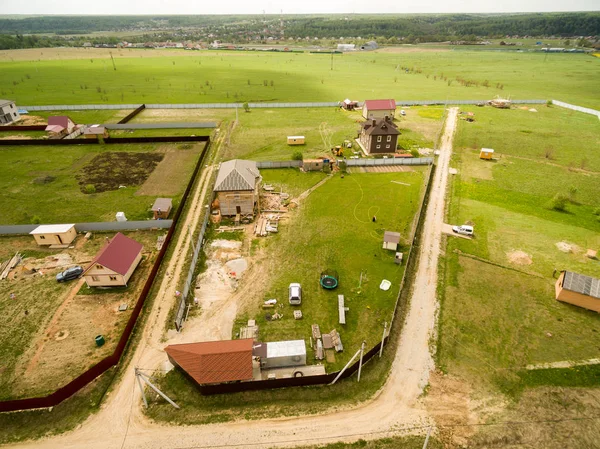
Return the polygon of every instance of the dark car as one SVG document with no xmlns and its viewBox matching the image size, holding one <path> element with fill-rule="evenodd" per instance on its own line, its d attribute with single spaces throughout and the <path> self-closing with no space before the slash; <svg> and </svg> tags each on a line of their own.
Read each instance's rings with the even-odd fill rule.
<svg viewBox="0 0 600 449">
<path fill-rule="evenodd" d="M 56 280 L 59 282 L 64 282 L 76 279 L 80 277 L 84 270 L 81 266 L 76 266 L 74 267 L 68 268 L 68 269 L 56 275 Z"/>
</svg>

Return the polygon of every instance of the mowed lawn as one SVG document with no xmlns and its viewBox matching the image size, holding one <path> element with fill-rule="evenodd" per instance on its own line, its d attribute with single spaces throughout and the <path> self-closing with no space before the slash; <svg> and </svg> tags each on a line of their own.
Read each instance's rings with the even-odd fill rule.
<svg viewBox="0 0 600 449">
<path fill-rule="evenodd" d="M 114 221 L 116 212 L 123 211 L 129 220 L 141 220 L 151 217 L 150 208 L 154 200 L 161 193 L 155 189 L 145 189 L 153 192 L 155 196 L 135 195 L 141 185 L 132 185 L 127 182 L 128 174 L 124 167 L 107 167 L 105 179 L 121 175 L 125 187 L 99 193 L 86 194 L 82 192 L 77 177 L 83 174 L 83 170 L 97 155 L 110 152 L 145 153 L 164 153 L 169 146 L 153 144 L 132 144 L 128 145 L 89 145 L 62 147 L 3 147 L 1 151 L 0 166 L 1 170 L 0 187 L 3 193 L 3 205 L 5 209 L 0 220 L 0 224 L 29 224 L 35 221 L 46 223 L 68 223 L 106 221 Z M 186 187 L 203 145 L 195 145 L 190 149 L 180 149 L 175 144 L 171 149 L 178 151 L 193 152 L 195 156 L 181 159 L 184 164 L 176 168 L 179 175 L 175 180 L 175 190 L 173 183 L 165 187 L 170 193 L 177 192 L 173 196 L 176 203 Z M 174 167 L 165 167 L 159 163 L 155 170 L 172 170 Z"/>
<path fill-rule="evenodd" d="M 497 94 L 520 99 L 557 99 L 595 108 L 600 108 L 600 99 L 596 94 L 600 59 L 584 54 L 552 54 L 485 51 L 456 51 L 418 47 L 416 51 L 359 52 L 334 55 L 324 54 L 298 53 L 204 51 L 200 52 L 126 50 L 114 52 L 117 71 L 113 70 L 108 51 L 91 49 L 80 59 L 68 59 L 69 51 L 62 49 L 43 49 L 43 59 L 33 53 L 30 61 L 10 60 L 10 53 L 0 64 L 0 97 L 13 99 L 23 105 L 89 104 L 251 102 L 288 102 L 341 101 L 347 97 L 358 100 L 392 97 L 399 100 L 491 99 Z M 46 59 L 49 51 L 60 55 L 58 60 Z"/>
<path fill-rule="evenodd" d="M 593 170 L 600 161 L 595 151 L 599 124 L 582 114 L 571 114 L 560 109 L 543 107 L 537 113 L 521 110 L 478 109 L 475 124 L 461 121 L 453 163 L 460 171 L 453 181 L 449 219 L 452 223 L 473 222 L 476 236 L 472 241 L 449 238 L 445 255 L 438 360 L 442 368 L 465 379 L 477 387 L 494 388 L 512 394 L 529 385 L 579 385 L 581 373 L 568 370 L 560 376 L 541 376 L 524 371 L 525 365 L 565 360 L 583 360 L 600 356 L 600 320 L 597 313 L 556 301 L 554 296 L 555 270 L 569 270 L 600 278 L 600 263 L 585 256 L 587 249 L 600 249 L 600 174 Z M 497 159 L 491 162 L 479 160 L 475 146 L 486 146 L 498 150 Z M 551 209 L 551 200 L 558 191 L 570 197 L 565 212 Z M 573 167 L 570 160 L 587 159 L 587 169 Z M 553 145 L 555 158 L 549 159 L 544 156 L 545 147 Z M 559 250 L 566 244 L 572 249 L 566 252 Z M 518 133 L 520 128 L 531 133 Z"/>
<path fill-rule="evenodd" d="M 290 218 L 282 222 L 279 233 L 264 240 L 268 258 L 275 263 L 269 265 L 270 274 L 265 297 L 258 298 L 241 319 L 255 318 L 260 327 L 260 338 L 264 341 L 303 339 L 308 342 L 312 324 L 319 324 L 322 333 L 339 330 L 345 350 L 336 356 L 336 362 L 327 366 L 328 372 L 341 368 L 365 340 L 369 349 L 380 342 L 385 320 L 389 325 L 405 266 L 394 264 L 395 252 L 382 249 L 384 230 L 399 231 L 403 237 L 400 251 L 407 253 L 414 217 L 420 201 L 426 170 L 420 167 L 415 172 L 374 174 L 335 175 L 314 191 L 298 210 L 290 213 Z M 260 307 L 262 300 L 275 298 L 284 306 L 275 310 L 283 315 L 282 320 L 268 321 Z M 329 270 L 337 271 L 340 282 L 339 287 L 332 291 L 324 290 L 319 283 L 321 273 Z M 288 302 L 288 285 L 293 282 L 301 283 L 303 290 L 302 307 L 291 307 Z M 338 294 L 345 295 L 347 311 L 345 326 L 338 323 Z M 384 278 L 392 282 L 392 287 L 386 292 L 378 287 Z M 262 170 L 264 182 L 270 182 L 270 174 L 278 170 Z M 293 309 L 302 309 L 303 320 L 294 320 Z M 314 353 L 309 349 L 309 363 L 314 363 Z M 371 221 L 374 215 L 378 221 Z"/>
</svg>

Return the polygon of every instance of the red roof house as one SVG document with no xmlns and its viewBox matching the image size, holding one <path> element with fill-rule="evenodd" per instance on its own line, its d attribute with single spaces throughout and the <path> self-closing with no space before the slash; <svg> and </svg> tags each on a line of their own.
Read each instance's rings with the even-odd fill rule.
<svg viewBox="0 0 600 449">
<path fill-rule="evenodd" d="M 104 287 L 111 286 L 126 286 L 129 279 L 140 262 L 142 255 L 143 246 L 136 241 L 127 237 L 121 233 L 117 233 L 99 252 L 84 271 L 83 275 L 89 287 L 100 286 Z"/>
<path fill-rule="evenodd" d="M 48 119 L 48 125 L 44 130 L 55 134 L 62 134 L 66 135 L 70 134 L 74 131 L 76 126 L 74 122 L 70 118 L 66 116 L 50 116 Z"/>
<path fill-rule="evenodd" d="M 395 114 L 396 106 L 395 100 L 391 99 L 385 99 L 381 100 L 365 100 L 362 113 L 363 117 L 367 119 L 381 119 L 387 116 L 393 118 Z"/>
<path fill-rule="evenodd" d="M 214 384 L 228 382 L 253 380 L 253 368 L 252 361 L 254 341 L 251 337 L 247 339 L 218 341 L 171 345 L 164 348 L 172 364 L 180 368 L 190 376 L 199 384 Z"/>
</svg>

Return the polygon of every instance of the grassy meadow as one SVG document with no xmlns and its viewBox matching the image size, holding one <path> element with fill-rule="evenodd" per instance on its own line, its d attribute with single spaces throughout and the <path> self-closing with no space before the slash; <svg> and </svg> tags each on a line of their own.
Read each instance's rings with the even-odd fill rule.
<svg viewBox="0 0 600 449">
<path fill-rule="evenodd" d="M 181 50 L 153 51 L 127 49 L 114 52 L 117 71 L 113 70 L 108 51 L 99 49 L 48 49 L 5 51 L 0 66 L 0 97 L 14 99 L 20 105 L 150 103 L 274 102 L 340 101 L 344 99 L 393 98 L 400 100 L 490 99 L 497 95 L 509 96 L 516 99 L 557 99 L 594 108 L 600 108 L 600 98 L 595 94 L 598 81 L 598 59 L 585 54 L 551 54 L 460 50 L 419 47 L 412 47 L 373 52 L 361 52 L 336 55 L 303 53 L 243 52 L 210 51 L 190 52 Z"/>
<path fill-rule="evenodd" d="M 579 377 L 590 375 L 573 369 L 566 377 L 545 375 L 523 370 L 527 364 L 594 358 L 600 354 L 598 339 L 600 324 L 597 313 L 559 302 L 554 299 L 555 270 L 569 270 L 600 278 L 600 263 L 584 256 L 588 248 L 600 249 L 600 222 L 599 209 L 600 159 L 594 150 L 599 146 L 597 118 L 543 106 L 538 113 L 518 109 L 502 110 L 488 108 L 476 110 L 476 123 L 460 122 L 452 164 L 460 171 L 453 181 L 449 217 L 451 223 L 473 222 L 477 236 L 472 241 L 449 238 L 443 263 L 442 302 L 438 359 L 444 370 L 461 376 L 474 385 L 517 395 L 528 385 L 581 385 Z M 569 197 L 565 211 L 553 210 L 551 200 L 559 192 Z M 478 158 L 478 149 L 482 146 L 496 149 L 495 161 L 483 161 Z M 563 252 L 556 245 L 563 242 L 571 246 L 571 251 Z"/>
</svg>

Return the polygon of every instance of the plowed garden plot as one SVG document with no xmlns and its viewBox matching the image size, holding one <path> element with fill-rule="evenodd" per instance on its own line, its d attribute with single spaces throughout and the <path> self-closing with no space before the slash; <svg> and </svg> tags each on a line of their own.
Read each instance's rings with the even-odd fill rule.
<svg viewBox="0 0 600 449">
<path fill-rule="evenodd" d="M 116 190 L 122 185 L 129 186 L 143 184 L 164 156 L 162 153 L 107 152 L 98 155 L 88 164 L 84 166 L 81 172 L 77 177 L 81 191 L 84 193 L 92 193 Z M 89 188 L 90 185 L 95 187 L 93 189 Z"/>
</svg>

